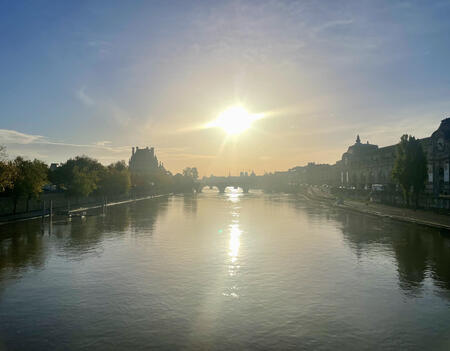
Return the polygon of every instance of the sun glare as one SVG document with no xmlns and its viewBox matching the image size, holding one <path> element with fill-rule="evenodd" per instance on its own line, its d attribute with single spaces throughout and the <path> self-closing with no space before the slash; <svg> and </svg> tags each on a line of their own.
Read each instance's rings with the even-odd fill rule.
<svg viewBox="0 0 450 351">
<path fill-rule="evenodd" d="M 250 114 L 246 109 L 241 106 L 232 106 L 227 109 L 221 113 L 213 124 L 214 126 L 222 128 L 227 134 L 232 135 L 236 135 L 241 133 L 250 128 L 253 122 L 259 118 L 259 116 L 255 114 Z"/>
</svg>

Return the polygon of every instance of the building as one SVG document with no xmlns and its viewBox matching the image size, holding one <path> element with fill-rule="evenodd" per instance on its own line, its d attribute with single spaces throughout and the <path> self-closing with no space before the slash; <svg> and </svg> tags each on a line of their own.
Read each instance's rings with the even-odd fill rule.
<svg viewBox="0 0 450 351">
<path fill-rule="evenodd" d="M 355 188 L 369 188 L 374 184 L 379 184 L 387 187 L 395 185 L 391 175 L 396 156 L 396 145 L 379 148 L 378 146 L 369 143 L 363 144 L 358 136 L 354 145 L 350 146 L 339 161 L 335 165 L 339 178 L 336 182 L 341 186 Z M 428 176 L 426 182 L 425 193 L 429 201 L 430 206 L 450 208 L 450 172 L 449 168 L 450 158 L 450 117 L 442 120 L 439 127 L 430 137 L 424 138 L 419 140 L 427 157 L 428 167 Z"/>
<path fill-rule="evenodd" d="M 438 196 L 442 198 L 450 194 L 449 172 L 450 152 L 450 118 L 443 119 L 438 129 L 428 138 L 422 140 L 424 149 L 427 153 L 428 167 L 427 191 L 431 193 L 432 192 L 434 196 Z"/>
<path fill-rule="evenodd" d="M 369 187 L 373 184 L 378 184 L 389 185 L 393 183 L 391 175 L 396 155 L 396 149 L 395 145 L 380 148 L 376 145 L 368 143 L 362 143 L 358 134 L 355 144 L 349 147 L 347 151 L 342 156 L 341 160 L 336 163 L 336 167 L 338 171 L 339 179 L 335 179 L 339 185 L 347 187 L 361 188 L 365 188 Z"/>
<path fill-rule="evenodd" d="M 336 185 L 336 176 L 335 172 L 336 167 L 334 165 L 324 164 L 317 164 L 313 162 L 309 162 L 306 166 L 298 166 L 288 170 L 291 176 L 290 182 L 293 182 L 301 184 L 320 185 L 326 184 L 331 185 Z"/>
<path fill-rule="evenodd" d="M 138 147 L 132 147 L 132 153 L 131 157 L 129 161 L 129 169 L 132 174 L 148 174 L 155 173 L 163 164 L 159 163 L 154 151 L 154 149 L 152 146 L 151 148 L 147 147 L 143 149 Z"/>
<path fill-rule="evenodd" d="M 363 143 L 358 135 L 354 144 L 348 147 L 347 151 L 342 156 L 334 165 L 321 165 L 310 163 L 306 166 L 292 168 L 288 170 L 297 182 L 311 184 L 325 184 L 354 189 L 372 189 L 374 185 L 378 189 L 395 189 L 395 183 L 392 177 L 392 172 L 396 157 L 396 145 L 381 147 L 367 142 Z M 426 154 L 428 163 L 428 175 L 425 190 L 426 200 L 428 206 L 450 208 L 450 117 L 442 120 L 438 129 L 429 137 L 419 140 Z"/>
</svg>

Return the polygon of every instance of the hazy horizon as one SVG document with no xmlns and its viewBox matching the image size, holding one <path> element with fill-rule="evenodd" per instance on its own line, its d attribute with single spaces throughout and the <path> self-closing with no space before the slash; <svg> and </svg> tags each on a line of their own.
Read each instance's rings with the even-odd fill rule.
<svg viewBox="0 0 450 351">
<path fill-rule="evenodd" d="M 0 38 L 1 108 L 0 144 L 6 145 L 9 156 L 23 155 L 50 163 L 85 154 L 105 163 L 129 159 L 132 146 L 153 146 L 159 159 L 167 169 L 175 173 L 188 166 L 196 166 L 201 175 L 225 175 L 254 170 L 257 174 L 290 168 L 310 162 L 335 163 L 359 133 L 363 142 L 369 141 L 380 146 L 393 145 L 405 132 L 420 138 L 428 137 L 450 112 L 448 63 L 450 59 L 450 2 L 387 1 L 303 2 L 280 1 L 164 2 L 99 2 L 2 3 L 0 27 L 4 35 Z M 263 116 L 240 134 L 229 136 L 220 128 L 207 126 L 229 107 L 241 104 L 249 113 Z"/>
</svg>

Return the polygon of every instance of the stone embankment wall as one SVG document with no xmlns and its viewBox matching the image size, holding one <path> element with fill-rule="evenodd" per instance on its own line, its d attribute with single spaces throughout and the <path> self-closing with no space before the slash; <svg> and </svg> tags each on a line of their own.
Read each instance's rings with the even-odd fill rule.
<svg viewBox="0 0 450 351">
<path fill-rule="evenodd" d="M 70 207 L 71 209 L 83 206 L 102 203 L 105 200 L 101 197 L 90 197 L 75 199 L 68 199 L 64 193 L 42 193 L 39 199 L 31 199 L 29 202 L 29 207 L 28 212 L 38 211 L 43 209 L 44 201 L 48 210 L 50 201 L 52 201 L 53 210 L 66 210 Z M 0 197 L 0 216 L 7 216 L 12 214 L 14 205 L 11 197 Z M 20 198 L 17 204 L 16 214 L 26 213 L 26 198 Z M 108 201 L 119 201 L 129 199 L 129 195 L 128 196 L 120 197 L 108 199 Z"/>
</svg>

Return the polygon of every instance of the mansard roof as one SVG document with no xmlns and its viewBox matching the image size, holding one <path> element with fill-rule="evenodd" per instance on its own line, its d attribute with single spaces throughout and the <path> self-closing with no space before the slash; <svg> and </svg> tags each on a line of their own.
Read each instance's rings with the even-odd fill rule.
<svg viewBox="0 0 450 351">
<path fill-rule="evenodd" d="M 366 153 L 374 151 L 378 149 L 378 146 L 376 145 L 367 143 L 365 144 L 358 142 L 355 143 L 355 144 L 349 147 L 346 153 L 349 154 L 357 155 L 362 154 L 366 154 Z"/>
<path fill-rule="evenodd" d="M 446 118 L 442 120 L 439 127 L 432 135 L 432 137 L 435 137 L 439 135 L 439 134 L 443 135 L 445 139 L 449 140 L 450 138 L 450 118 Z"/>
</svg>

